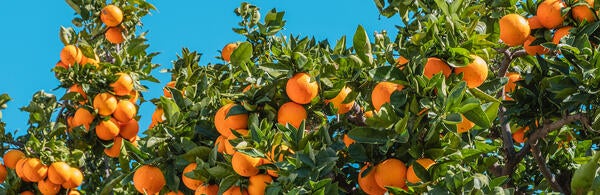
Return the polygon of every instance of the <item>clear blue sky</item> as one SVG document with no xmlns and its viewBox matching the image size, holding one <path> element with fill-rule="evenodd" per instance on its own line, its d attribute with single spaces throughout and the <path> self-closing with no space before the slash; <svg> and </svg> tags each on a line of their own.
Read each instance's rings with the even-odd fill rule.
<svg viewBox="0 0 600 195">
<path fill-rule="evenodd" d="M 46 0 L 42 1 L 6 1 L 0 8 L 0 15 L 2 26 L 0 33 L 0 68 L 0 93 L 8 93 L 13 99 L 3 113 L 3 119 L 7 124 L 7 131 L 19 130 L 20 135 L 27 129 L 27 113 L 19 111 L 20 107 L 26 106 L 36 91 L 43 90 L 61 97 L 65 90 L 54 90 L 59 84 L 50 70 L 59 59 L 59 53 L 63 46 L 59 39 L 58 32 L 60 26 L 72 26 L 71 21 L 75 12 L 63 1 Z M 153 73 L 160 80 L 161 84 L 144 83 L 150 87 L 150 92 L 143 94 L 148 99 L 159 97 L 162 93 L 162 88 L 169 79 L 169 75 L 158 71 L 159 69 L 172 67 L 171 61 L 175 59 L 183 46 L 204 54 L 200 64 L 219 62 L 215 57 L 220 49 L 228 42 L 243 41 L 243 37 L 237 35 L 230 30 L 239 20 L 232 11 L 243 1 L 233 0 L 217 1 L 182 0 L 174 1 L 150 0 L 159 9 L 151 15 L 143 19 L 144 24 L 143 31 L 149 31 L 148 38 L 150 46 L 149 51 L 158 51 L 160 55 L 154 58 L 154 62 L 162 66 Z M 397 17 L 389 19 L 379 16 L 377 9 L 371 0 L 305 0 L 301 1 L 257 0 L 249 2 L 260 7 L 263 14 L 273 8 L 285 11 L 286 27 L 282 33 L 286 35 L 292 34 L 304 36 L 313 36 L 320 40 L 327 39 L 333 44 L 344 34 L 351 38 L 358 24 L 362 24 L 370 35 L 375 31 L 387 30 L 391 34 L 397 34 L 394 25 L 400 23 Z M 140 111 L 141 117 L 140 124 L 142 133 L 150 122 L 150 116 L 155 107 L 149 102 L 142 104 Z"/>
</svg>

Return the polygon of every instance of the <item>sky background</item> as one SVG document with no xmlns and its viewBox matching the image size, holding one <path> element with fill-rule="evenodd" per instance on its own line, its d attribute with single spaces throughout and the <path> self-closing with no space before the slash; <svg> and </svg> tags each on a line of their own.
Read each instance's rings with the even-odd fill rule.
<svg viewBox="0 0 600 195">
<path fill-rule="evenodd" d="M 0 68 L 0 94 L 7 93 L 13 98 L 8 104 L 7 109 L 2 112 L 2 120 L 7 123 L 7 131 L 19 130 L 17 134 L 23 134 L 27 127 L 28 114 L 18 109 L 27 105 L 35 92 L 42 90 L 54 94 L 59 98 L 64 94 L 64 89 L 54 90 L 59 84 L 51 70 L 59 59 L 59 53 L 63 46 L 58 35 L 60 26 L 73 26 L 71 22 L 75 12 L 62 0 L 40 0 L 38 1 L 5 1 L 0 8 L 0 21 L 2 25 L 0 32 Z M 149 52 L 160 52 L 153 62 L 162 65 L 152 73 L 162 83 L 142 83 L 150 87 L 150 92 L 144 93 L 146 100 L 162 96 L 162 88 L 169 80 L 169 73 L 159 73 L 160 69 L 173 67 L 171 62 L 176 59 L 176 55 L 185 47 L 203 54 L 200 64 L 217 63 L 218 51 L 228 42 L 244 41 L 244 37 L 236 34 L 231 30 L 240 20 L 232 11 L 244 1 L 233 0 L 215 1 L 181 0 L 165 1 L 149 0 L 159 9 L 143 19 L 144 26 L 140 30 L 149 32 L 147 38 L 150 45 Z M 363 25 L 369 34 L 371 41 L 373 32 L 387 30 L 392 37 L 397 33 L 394 25 L 400 24 L 400 18 L 394 17 L 389 19 L 379 15 L 373 1 L 367 0 L 307 0 L 297 1 L 262 0 L 258 1 L 246 1 L 261 8 L 261 13 L 264 17 L 267 11 L 273 8 L 285 12 L 286 27 L 280 32 L 286 35 L 314 36 L 318 40 L 328 39 L 333 46 L 342 35 L 347 35 L 350 40 L 358 24 Z M 140 106 L 140 134 L 148 127 L 155 106 L 147 102 Z"/>
</svg>

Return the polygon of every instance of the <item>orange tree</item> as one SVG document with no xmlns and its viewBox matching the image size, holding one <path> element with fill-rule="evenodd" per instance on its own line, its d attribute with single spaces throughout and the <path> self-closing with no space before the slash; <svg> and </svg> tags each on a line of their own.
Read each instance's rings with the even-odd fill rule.
<svg viewBox="0 0 600 195">
<path fill-rule="evenodd" d="M 28 133 L 20 136 L 4 131 L 4 123 L 0 123 L 4 166 L 0 170 L 4 194 L 15 194 L 27 191 L 38 191 L 43 194 L 136 194 L 250 194 L 361 193 L 370 194 L 461 193 L 498 194 L 554 192 L 580 194 L 599 190 L 597 140 L 599 125 L 598 69 L 600 65 L 598 7 L 593 1 L 420 1 L 410 2 L 376 0 L 375 4 L 384 17 L 399 16 L 398 36 L 392 38 L 384 31 L 370 35 L 360 25 L 350 40 L 343 36 L 333 44 L 312 38 L 280 34 L 285 25 L 284 12 L 273 9 L 263 13 L 254 5 L 243 3 L 233 11 L 242 19 L 233 30 L 243 37 L 239 42 L 225 43 L 217 64 L 199 65 L 201 54 L 184 48 L 167 72 L 172 75 L 160 98 L 148 100 L 157 107 L 152 116 L 138 116 L 137 103 L 147 102 L 140 93 L 147 90 L 140 81 L 159 82 L 149 74 L 158 66 L 150 61 L 158 53 L 148 53 L 143 33 L 136 33 L 143 17 L 155 8 L 145 1 L 115 1 L 111 3 L 68 0 L 77 15 L 73 22 L 74 28 L 61 26 L 60 37 L 65 45 L 53 70 L 67 93 L 60 98 L 40 91 L 23 110 L 30 113 Z M 138 120 L 152 121 L 149 127 L 139 127 Z M 0 106 L 10 99 L 3 94 Z"/>
</svg>

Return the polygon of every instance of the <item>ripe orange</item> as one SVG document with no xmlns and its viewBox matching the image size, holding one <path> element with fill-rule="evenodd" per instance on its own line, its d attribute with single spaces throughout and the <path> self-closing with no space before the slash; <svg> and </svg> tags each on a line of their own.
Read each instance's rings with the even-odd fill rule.
<svg viewBox="0 0 600 195">
<path fill-rule="evenodd" d="M 373 117 L 373 113 L 374 114 L 372 110 L 364 112 L 364 116 L 365 118 L 369 118 Z"/>
<path fill-rule="evenodd" d="M 297 73 L 287 81 L 285 90 L 288 97 L 293 101 L 299 104 L 307 104 L 318 95 L 318 85 L 316 81 L 311 81 L 311 76 L 306 73 Z"/>
<path fill-rule="evenodd" d="M 337 113 L 340 114 L 344 114 L 350 111 L 354 104 L 354 101 L 344 104 L 343 103 L 346 98 L 348 95 L 352 90 L 352 89 L 346 86 L 345 87 L 341 89 L 337 96 L 329 100 L 325 100 L 325 102 L 326 104 L 331 103 L 333 104 L 333 107 L 337 109 Z"/>
<path fill-rule="evenodd" d="M 409 62 L 409 60 L 402 56 L 400 56 L 396 61 L 396 67 L 399 67 L 397 68 L 403 69 L 405 65 Z"/>
<path fill-rule="evenodd" d="M 170 191 L 165 194 L 166 195 L 184 195 L 184 193 L 180 191 L 174 192 L 175 191 Z"/>
<path fill-rule="evenodd" d="M 226 137 L 222 135 L 221 135 L 217 137 L 214 143 L 214 144 L 217 148 L 217 150 L 220 154 L 221 153 L 225 152 L 226 145 L 228 141 Z"/>
<path fill-rule="evenodd" d="M 134 118 L 137 113 L 137 110 L 136 105 L 128 101 L 122 100 L 118 102 L 117 107 L 113 114 L 113 117 L 120 122 L 125 123 L 130 121 Z"/>
<path fill-rule="evenodd" d="M 52 182 L 52 183 L 60 185 L 67 181 L 71 177 L 70 172 L 71 167 L 66 163 L 64 162 L 54 162 L 49 166 L 48 171 L 48 181 Z"/>
<path fill-rule="evenodd" d="M 450 76 L 451 72 L 450 66 L 439 58 L 431 57 L 429 58 L 428 58 L 427 62 L 424 67 L 424 73 L 423 73 L 427 78 L 431 78 L 436 74 L 441 72 L 447 79 Z"/>
<path fill-rule="evenodd" d="M 165 120 L 164 111 L 162 108 L 156 108 L 152 115 L 152 121 L 155 122 L 160 123 L 158 122 L 163 122 Z"/>
<path fill-rule="evenodd" d="M 553 43 L 558 44 L 559 44 L 561 39 L 567 35 L 571 33 L 569 31 L 573 28 L 570 26 L 565 26 L 567 27 L 563 27 L 555 31 L 554 34 L 552 41 Z"/>
<path fill-rule="evenodd" d="M 559 26 L 563 23 L 564 19 L 564 18 L 561 13 L 561 10 L 565 7 L 565 3 L 561 0 L 544 0 L 540 5 L 539 3 L 537 10 L 536 15 L 541 24 L 546 28 L 551 29 L 553 29 Z"/>
<path fill-rule="evenodd" d="M 110 43 L 115 44 L 119 44 L 124 42 L 125 40 L 125 38 L 121 27 L 109 27 L 105 33 L 105 37 Z"/>
<path fill-rule="evenodd" d="M 76 63 L 80 63 L 82 59 L 83 55 L 81 51 L 77 46 L 73 45 L 66 45 L 62 50 L 60 54 L 60 58 L 62 63 L 63 63 L 69 67 L 74 65 Z"/>
<path fill-rule="evenodd" d="M 465 66 L 456 68 L 455 71 L 456 74 L 463 73 L 463 80 L 468 84 L 466 85 L 470 88 L 475 88 L 480 86 L 486 80 L 488 73 L 488 69 L 487 64 L 483 59 L 478 56 L 474 55 L 470 56 L 475 59 L 470 63 Z"/>
<path fill-rule="evenodd" d="M 72 123 L 74 128 L 82 125 L 86 128 L 85 129 L 89 131 L 90 125 L 94 119 L 94 115 L 93 115 L 86 109 L 82 107 L 81 107 L 77 109 L 73 117 Z"/>
<path fill-rule="evenodd" d="M 374 195 L 380 195 L 384 194 L 387 190 L 377 185 L 375 178 L 375 172 L 377 168 L 378 167 L 373 167 L 367 174 L 363 174 L 366 169 L 367 169 L 369 165 L 367 164 L 362 167 L 361 170 L 358 175 L 358 184 L 361 190 L 367 194 Z"/>
<path fill-rule="evenodd" d="M 8 174 L 8 172 L 5 166 L 1 164 L 0 165 L 0 183 L 3 183 L 5 180 Z"/>
<path fill-rule="evenodd" d="M 196 163 L 189 163 L 183 170 L 182 177 L 182 181 L 186 187 L 187 187 L 192 190 L 196 190 L 199 186 L 203 184 L 203 181 L 202 181 L 198 179 L 193 179 L 186 176 L 184 175 L 187 173 L 191 172 L 196 169 L 197 165 Z"/>
<path fill-rule="evenodd" d="M 512 92 L 515 90 L 517 81 L 521 80 L 521 77 L 519 73 L 517 72 L 510 72 L 506 74 L 506 77 L 508 77 L 508 82 L 504 87 L 505 95 L 505 99 L 507 100 L 511 100 L 513 99 L 506 94 Z"/>
<path fill-rule="evenodd" d="M 19 194 L 21 195 L 36 195 L 31 191 L 24 191 Z"/>
<path fill-rule="evenodd" d="M 32 182 L 25 176 L 24 172 L 24 168 L 25 162 L 29 160 L 29 158 L 23 158 L 19 160 L 18 160 L 16 165 L 15 167 L 15 171 L 18 177 L 22 179 L 22 180 L 28 182 Z"/>
<path fill-rule="evenodd" d="M 411 183 L 415 184 L 421 181 L 421 180 L 416 174 L 414 171 L 413 165 L 412 165 L 408 168 L 407 173 L 407 181 Z M 415 162 L 420 164 L 421 166 L 427 170 L 428 169 L 435 163 L 434 161 L 428 158 L 422 158 L 415 161 Z"/>
<path fill-rule="evenodd" d="M 376 111 L 378 111 L 385 103 L 389 103 L 390 102 L 390 98 L 394 91 L 399 91 L 403 89 L 405 87 L 402 85 L 390 82 L 385 81 L 377 84 L 374 88 L 372 92 L 371 97 L 372 103 Z"/>
<path fill-rule="evenodd" d="M 13 169 L 15 169 L 17 162 L 18 161 L 22 159 L 26 158 L 25 154 L 19 150 L 8 150 L 3 156 L 3 160 L 6 167 Z"/>
<path fill-rule="evenodd" d="M 216 185 L 202 185 L 198 187 L 195 192 L 195 195 L 217 195 L 219 190 L 219 187 Z"/>
<path fill-rule="evenodd" d="M 527 38 L 530 34 L 530 27 L 527 20 L 523 16 L 516 14 L 509 14 L 502 17 L 499 22 L 500 32 L 500 38 L 506 45 L 510 46 L 514 46 L 521 45 Z"/>
<path fill-rule="evenodd" d="M 523 143 L 528 139 L 525 137 L 525 133 L 529 130 L 529 127 L 522 127 L 520 128 L 512 134 L 512 136 L 515 142 L 518 143 Z"/>
<path fill-rule="evenodd" d="M 247 189 L 249 193 L 249 194 L 256 195 L 263 195 L 265 194 L 266 186 L 274 180 L 269 175 L 263 174 L 258 174 L 260 175 L 255 175 L 250 177 L 249 180 L 249 184 Z"/>
<path fill-rule="evenodd" d="M 123 13 L 120 8 L 114 5 L 108 5 L 102 9 L 101 12 L 100 17 L 102 22 L 106 25 L 110 27 L 113 27 L 119 25 L 123 20 Z"/>
<path fill-rule="evenodd" d="M 123 143 L 123 138 L 122 138 L 118 136 L 116 137 L 115 138 L 113 144 L 110 148 L 106 148 L 104 149 L 104 153 L 108 156 L 114 158 L 118 158 L 120 154 L 121 150 L 121 147 Z"/>
<path fill-rule="evenodd" d="M 240 176 L 249 177 L 258 174 L 259 170 L 257 167 L 259 164 L 261 160 L 260 158 L 255 158 L 240 152 L 235 152 L 231 160 L 232 167 L 236 173 L 240 175 Z"/>
<path fill-rule="evenodd" d="M 133 89 L 133 81 L 130 75 L 129 75 L 125 73 L 117 73 L 117 74 L 119 77 L 115 82 L 110 85 L 113 89 L 116 95 L 122 96 L 129 95 L 130 93 Z"/>
<path fill-rule="evenodd" d="M 248 195 L 248 191 L 245 189 L 243 189 L 238 186 L 233 186 L 231 187 L 222 194 L 225 195 Z"/>
<path fill-rule="evenodd" d="M 81 86 L 77 84 L 75 84 L 71 86 L 68 90 L 68 92 L 74 92 L 79 93 L 86 101 L 87 99 L 87 94 L 86 94 Z M 86 103 L 85 102 L 84 100 L 83 102 L 79 102 L 82 104 Z"/>
<path fill-rule="evenodd" d="M 531 30 L 537 29 L 544 28 L 542 24 L 540 22 L 538 18 L 538 16 L 533 16 L 529 18 L 527 18 L 530 29 Z"/>
<path fill-rule="evenodd" d="M 104 120 L 100 121 L 96 127 L 95 131 L 98 138 L 105 141 L 112 140 L 118 135 L 119 135 L 120 129 L 118 125 L 118 123 L 115 119 L 111 117 L 110 120 Z"/>
<path fill-rule="evenodd" d="M 226 137 L 230 137 L 232 134 L 231 130 L 244 129 L 248 128 L 248 114 L 240 114 L 227 116 L 231 108 L 232 108 L 237 104 L 230 103 L 220 108 L 216 113 L 214 120 L 215 126 L 218 132 Z"/>
<path fill-rule="evenodd" d="M 406 167 L 404 163 L 398 159 L 390 158 L 378 164 L 376 170 L 375 168 L 374 177 L 376 182 L 379 187 L 384 188 L 387 186 L 397 187 L 399 188 L 403 187 L 406 183 L 405 184 L 406 174 Z"/>
<path fill-rule="evenodd" d="M 138 192 L 142 193 L 153 194 L 160 192 L 166 183 L 165 178 L 161 170 L 157 167 L 150 165 L 143 165 L 135 171 L 133 178 L 134 185 Z"/>
<path fill-rule="evenodd" d="M 77 168 L 71 167 L 69 173 L 70 171 L 70 175 L 71 175 L 68 180 L 65 181 L 62 185 L 62 187 L 66 189 L 75 188 L 81 185 L 83 181 L 84 177 L 82 171 Z"/>
<path fill-rule="evenodd" d="M 238 44 L 236 43 L 230 43 L 225 46 L 224 47 L 221 52 L 221 56 L 224 61 L 228 62 L 230 61 L 230 57 L 233 52 L 238 46 Z"/>
<path fill-rule="evenodd" d="M 117 108 L 117 101 L 116 97 L 108 93 L 100 93 L 94 97 L 93 104 L 94 109 L 96 109 L 99 115 L 104 116 L 108 116 L 114 113 Z"/>
<path fill-rule="evenodd" d="M 66 64 L 61 61 L 58 61 L 55 66 L 56 67 L 61 67 L 67 69 L 70 67 L 70 66 Z"/>
<path fill-rule="evenodd" d="M 48 168 L 47 166 L 43 164 L 41 160 L 37 158 L 29 158 L 24 162 L 23 167 L 23 175 L 28 179 L 33 182 L 37 182 L 42 180 L 46 178 L 47 174 Z"/>
<path fill-rule="evenodd" d="M 525 50 L 528 54 L 533 56 L 536 55 L 543 55 L 548 53 L 549 51 L 550 50 L 540 45 L 536 45 L 532 46 L 531 45 L 536 39 L 535 37 L 531 36 L 530 35 L 526 41 L 525 41 L 523 45 Z"/>
<path fill-rule="evenodd" d="M 163 94 L 165 97 L 170 98 L 172 97 L 172 95 L 168 89 L 167 90 L 168 86 L 170 88 L 175 88 L 176 83 L 175 81 L 171 81 L 166 84 L 166 85 L 163 89 Z"/>
<path fill-rule="evenodd" d="M 231 155 L 236 152 L 235 148 L 234 147 L 230 142 L 230 140 L 236 139 L 239 138 L 232 133 L 231 137 L 227 138 L 222 142 L 225 148 L 225 153 Z M 249 133 L 249 131 L 245 129 L 240 129 L 236 130 L 232 130 L 235 131 L 241 135 L 243 136 L 247 136 Z"/>
<path fill-rule="evenodd" d="M 462 118 L 462 122 L 457 124 L 457 133 L 462 133 L 467 132 L 472 128 L 476 125 L 475 124 L 467 119 L 467 118 L 463 116 L 465 115 L 461 115 Z"/>
<path fill-rule="evenodd" d="M 347 147 L 349 147 L 351 144 L 356 143 L 354 142 L 356 141 L 351 138 L 346 134 L 344 134 L 343 137 L 343 141 L 346 146 Z"/>
<path fill-rule="evenodd" d="M 137 101 L 139 97 L 140 93 L 134 90 L 132 90 L 129 95 L 131 97 L 127 100 L 130 101 L 132 103 L 136 104 Z"/>
<path fill-rule="evenodd" d="M 590 22 L 594 22 L 596 19 L 596 17 L 593 11 L 592 12 L 594 5 L 594 0 L 586 0 L 586 1 L 589 6 L 585 5 L 579 5 L 572 8 L 571 13 L 573 17 L 573 18 L 579 22 L 583 22 L 584 20 Z"/>
<path fill-rule="evenodd" d="M 96 54 L 95 58 L 89 58 L 84 55 L 83 55 L 82 59 L 80 63 L 82 65 L 90 64 L 96 67 L 97 68 L 99 67 L 99 63 L 100 61 L 98 56 Z"/>
<path fill-rule="evenodd" d="M 282 104 L 278 111 L 277 116 L 278 123 L 279 123 L 283 125 L 289 124 L 295 127 L 295 128 L 299 128 L 302 122 L 302 121 L 307 119 L 307 112 L 305 108 L 301 105 L 294 102 L 289 102 Z"/>
<path fill-rule="evenodd" d="M 68 193 L 68 195 L 81 195 L 80 192 L 75 189 L 70 189 Z"/>
<path fill-rule="evenodd" d="M 129 140 L 133 138 L 138 135 L 139 129 L 139 123 L 137 120 L 133 119 L 128 122 L 120 124 L 120 130 L 119 135 L 123 138 Z"/>
<path fill-rule="evenodd" d="M 58 194 L 61 188 L 61 185 L 52 183 L 46 179 L 47 180 L 40 180 L 38 183 L 38 188 L 40 192 L 44 195 L 54 195 Z"/>
</svg>

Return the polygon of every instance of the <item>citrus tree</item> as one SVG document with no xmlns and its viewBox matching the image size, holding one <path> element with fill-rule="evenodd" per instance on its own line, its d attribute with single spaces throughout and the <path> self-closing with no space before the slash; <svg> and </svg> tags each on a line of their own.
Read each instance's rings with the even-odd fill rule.
<svg viewBox="0 0 600 195">
<path fill-rule="evenodd" d="M 156 8 L 144 1 L 118 0 L 110 2 L 66 0 L 76 13 L 72 27 L 60 27 L 60 37 L 65 46 L 56 57 L 61 59 L 52 69 L 66 93 L 59 97 L 43 92 L 35 93 L 30 104 L 21 109 L 30 114 L 26 135 L 5 131 L 4 123 L 0 123 L 4 167 L 0 166 L 1 191 L 6 194 L 82 194 L 386 194 L 444 193 L 449 194 L 511 194 L 553 192 L 568 194 L 585 194 L 600 191 L 600 176 L 596 175 L 600 153 L 594 151 L 598 146 L 600 69 L 598 4 L 591 1 L 554 0 L 534 1 L 418 1 L 374 0 L 381 15 L 398 21 L 398 34 L 393 38 L 385 31 L 370 34 L 360 25 L 352 36 L 344 36 L 333 42 L 283 33 L 285 12 L 274 9 L 263 12 L 255 5 L 243 3 L 233 11 L 241 20 L 232 30 L 241 36 L 238 42 L 225 43 L 217 64 L 199 64 L 201 54 L 184 48 L 166 72 L 171 75 L 160 98 L 146 100 L 141 93 L 148 90 L 141 81 L 158 82 L 150 73 L 159 66 L 151 61 L 158 53 L 149 52 L 144 33 L 137 32 L 142 18 Z M 151 116 L 141 116 L 137 111 L 140 103 L 151 103 L 157 107 Z M 150 127 L 140 127 L 138 120 L 150 121 Z M 0 107 L 11 98 L 1 95 Z"/>
</svg>

